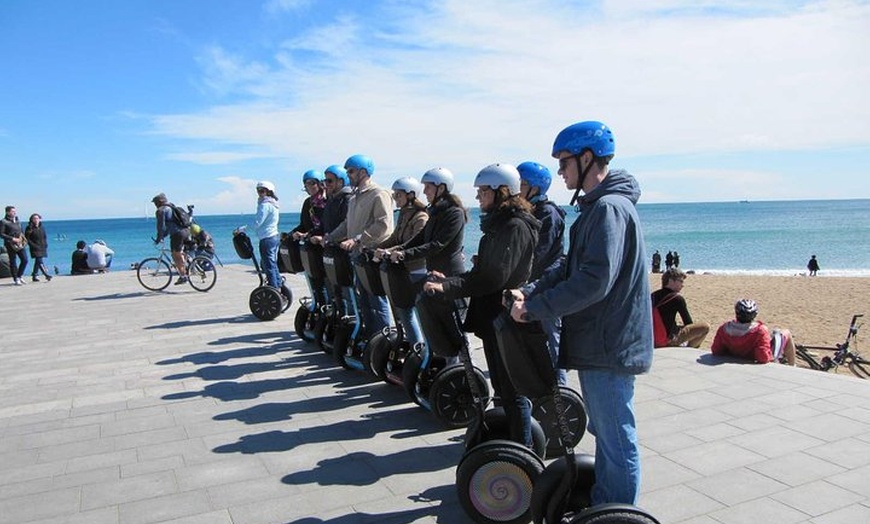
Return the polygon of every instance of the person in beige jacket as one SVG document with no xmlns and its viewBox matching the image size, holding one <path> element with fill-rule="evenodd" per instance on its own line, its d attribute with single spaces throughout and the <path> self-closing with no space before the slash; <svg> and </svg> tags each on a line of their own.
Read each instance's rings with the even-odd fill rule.
<svg viewBox="0 0 870 524">
<path fill-rule="evenodd" d="M 374 173 L 374 163 L 370 157 L 356 154 L 346 160 L 344 167 L 355 191 L 348 204 L 348 212 L 344 221 L 324 237 L 327 243 L 337 243 L 344 250 L 358 253 L 363 248 L 373 251 L 382 242 L 389 237 L 393 230 L 393 216 L 391 199 L 388 191 L 375 184 L 371 178 Z M 357 283 L 357 290 L 360 298 L 359 307 L 363 318 L 366 338 L 381 331 L 391 324 L 389 305 L 385 297 L 373 295 Z"/>
</svg>

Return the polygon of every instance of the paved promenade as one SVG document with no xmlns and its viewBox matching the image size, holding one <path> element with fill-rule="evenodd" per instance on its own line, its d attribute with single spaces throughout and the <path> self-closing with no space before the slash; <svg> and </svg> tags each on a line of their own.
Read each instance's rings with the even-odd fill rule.
<svg viewBox="0 0 870 524">
<path fill-rule="evenodd" d="M 143 290 L 130 270 L 13 287 L 9 278 L 0 283 L 0 523 L 140 524 L 153 523 L 198 524 L 467 522 L 454 491 L 454 469 L 462 451 L 462 430 L 444 430 L 431 414 L 409 403 L 403 391 L 362 374 L 341 369 L 319 350 L 297 339 L 292 330 L 294 308 L 271 323 L 256 320 L 246 302 L 258 279 L 247 266 L 221 267 L 217 287 L 203 295 L 184 285 L 157 294 Z M 757 366 L 717 361 L 693 349 L 657 350 L 653 373 L 638 379 L 637 402 L 644 471 L 642 506 L 665 523 L 870 523 L 870 382 L 775 365 Z M 587 435 L 577 449 L 591 452 L 594 441 Z M 303 294 L 303 281 L 292 277 L 295 294 Z M 474 351 L 475 362 L 483 364 L 482 352 Z"/>
</svg>

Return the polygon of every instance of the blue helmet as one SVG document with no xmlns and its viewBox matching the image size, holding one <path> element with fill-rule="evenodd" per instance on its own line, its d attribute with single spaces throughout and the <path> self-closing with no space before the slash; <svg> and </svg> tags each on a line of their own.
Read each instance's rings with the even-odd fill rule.
<svg viewBox="0 0 870 524">
<path fill-rule="evenodd" d="M 537 187 L 540 195 L 545 195 L 551 184 L 552 176 L 548 168 L 536 162 L 530 161 L 521 163 L 517 166 L 521 179 L 527 182 L 530 187 Z"/>
<path fill-rule="evenodd" d="M 557 159 L 560 152 L 565 151 L 577 156 L 588 149 L 597 157 L 607 157 L 615 154 L 615 145 L 612 132 L 605 124 L 595 121 L 584 121 L 568 126 L 559 133 L 555 139 L 552 151 L 552 156 Z"/>
<path fill-rule="evenodd" d="M 314 180 L 322 184 L 325 178 L 324 173 L 317 170 L 312 169 L 305 172 L 302 178 L 303 184 L 309 180 Z"/>
<path fill-rule="evenodd" d="M 331 173 L 337 178 L 343 181 L 344 186 L 349 186 L 350 182 L 349 178 L 346 173 L 345 169 L 338 165 L 332 165 L 326 168 L 325 173 Z"/>
<path fill-rule="evenodd" d="M 365 169 L 370 177 L 374 175 L 374 164 L 372 159 L 365 155 L 357 154 L 348 158 L 344 165 L 344 169 L 356 169 L 358 170 Z"/>
</svg>

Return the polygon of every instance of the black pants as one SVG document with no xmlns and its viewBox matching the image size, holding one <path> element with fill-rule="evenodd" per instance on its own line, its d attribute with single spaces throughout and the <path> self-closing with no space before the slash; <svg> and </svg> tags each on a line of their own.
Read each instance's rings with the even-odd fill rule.
<svg viewBox="0 0 870 524">
<path fill-rule="evenodd" d="M 436 355 L 447 358 L 452 358 L 457 356 L 463 343 L 462 337 L 464 336 L 457 323 L 456 315 L 457 307 L 464 309 L 465 305 L 464 299 L 457 301 L 445 299 L 442 295 L 429 296 L 420 294 L 416 303 L 417 311 L 424 337 L 431 352 Z"/>
<path fill-rule="evenodd" d="M 490 378 L 496 396 L 500 400 L 496 403 L 503 407 L 507 418 L 510 431 L 511 440 L 531 448 L 533 444 L 531 433 L 531 403 L 527 397 L 518 395 L 499 354 L 496 335 L 493 327 L 489 327 L 476 334 L 481 338 Z"/>
</svg>

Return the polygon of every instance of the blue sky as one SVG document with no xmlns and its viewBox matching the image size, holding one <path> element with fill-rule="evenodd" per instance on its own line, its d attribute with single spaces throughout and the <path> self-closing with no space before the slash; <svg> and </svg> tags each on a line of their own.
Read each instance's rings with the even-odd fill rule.
<svg viewBox="0 0 870 524">
<path fill-rule="evenodd" d="M 472 184 L 475 173 L 489 163 L 536 160 L 556 171 L 549 153 L 555 133 L 570 123 L 590 119 L 605 121 L 613 130 L 618 144 L 614 166 L 627 168 L 641 181 L 644 202 L 870 198 L 870 60 L 870 1 L 724 1 L 702 0 L 550 1 L 546 0 L 502 1 L 130 0 L 122 1 L 2 0 L 0 10 L 0 201 L 17 206 L 22 217 L 38 211 L 47 219 L 130 217 L 153 213 L 149 198 L 163 190 L 175 203 L 195 203 L 199 214 L 252 212 L 255 206 L 254 183 L 262 178 L 275 181 L 284 211 L 296 211 L 302 202 L 301 174 L 363 152 L 375 158 L 375 181 L 388 186 L 399 176 L 419 176 L 430 167 L 446 166 L 458 175 L 457 189 L 467 205 L 474 205 Z M 550 197 L 565 204 L 570 197 L 557 177 Z"/>
</svg>

